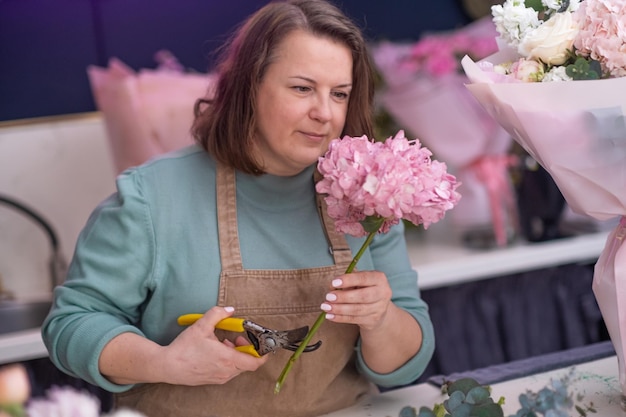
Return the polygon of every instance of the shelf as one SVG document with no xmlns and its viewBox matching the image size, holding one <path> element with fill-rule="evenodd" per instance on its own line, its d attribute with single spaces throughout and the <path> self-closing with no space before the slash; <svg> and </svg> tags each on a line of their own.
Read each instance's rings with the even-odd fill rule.
<svg viewBox="0 0 626 417">
<path fill-rule="evenodd" d="M 411 230 L 407 232 L 407 243 L 410 260 L 413 267 L 418 273 L 418 281 L 421 289 L 429 289 L 545 268 L 573 263 L 595 263 L 603 249 L 609 232 L 600 232 L 536 243 L 519 242 L 507 247 L 484 250 L 471 249 L 461 246 L 456 238 Z"/>
<path fill-rule="evenodd" d="M 48 353 L 42 339 L 40 329 L 35 329 L 11 333 L 10 334 L 0 335 L 0 365 L 8 363 L 17 362 L 33 359 L 47 357 Z"/>
</svg>

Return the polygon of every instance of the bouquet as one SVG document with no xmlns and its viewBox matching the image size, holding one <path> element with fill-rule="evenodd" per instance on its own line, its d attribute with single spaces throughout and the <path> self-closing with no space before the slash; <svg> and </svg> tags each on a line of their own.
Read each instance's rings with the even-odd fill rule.
<svg viewBox="0 0 626 417">
<path fill-rule="evenodd" d="M 137 73 L 115 57 L 110 60 L 108 68 L 93 66 L 88 67 L 87 72 L 97 108 L 102 112 L 116 170 L 118 173 L 129 167 L 140 164 L 157 155 L 193 143 L 190 130 L 193 119 L 193 108 L 195 100 L 208 94 L 214 82 L 214 75 L 187 73 L 173 56 L 166 51 L 158 51 L 155 57 L 160 64 L 156 70 L 143 69 Z"/>
<path fill-rule="evenodd" d="M 460 62 L 463 55 L 467 54 L 475 59 L 483 58 L 497 51 L 495 25 L 488 19 L 482 19 L 456 31 L 427 34 L 415 43 L 400 43 L 382 42 L 372 48 L 373 59 L 384 80 L 384 85 L 377 95 L 382 105 L 395 120 L 412 134 L 420 138 L 438 158 L 445 160 L 464 185 L 463 200 L 452 215 L 457 228 L 470 230 L 480 228 L 492 229 L 498 245 L 506 245 L 512 228 L 508 213 L 515 213 L 513 193 L 507 169 L 514 161 L 508 154 L 512 141 L 509 134 L 478 104 L 465 87 L 468 78 L 463 74 Z M 492 181 L 486 182 L 482 172 L 487 170 Z"/>
<path fill-rule="evenodd" d="M 550 174 L 574 212 L 604 220 L 626 215 L 626 192 L 624 180 L 626 176 L 626 96 L 622 93 L 626 86 L 626 0 L 550 0 L 534 1 L 506 0 L 503 4 L 492 8 L 494 21 L 499 32 L 502 47 L 499 52 L 477 63 L 467 56 L 462 62 L 471 83 L 467 88 L 483 106 Z M 626 395 L 626 287 L 626 247 L 622 246 L 626 221 L 622 222 L 609 236 L 605 247 L 595 267 L 593 289 L 618 357 L 621 388 Z"/>
<path fill-rule="evenodd" d="M 459 185 L 453 175 L 449 174 L 444 163 L 431 159 L 432 153 L 417 140 L 409 141 L 400 130 L 395 136 L 382 142 L 370 140 L 365 136 L 357 137 L 346 136 L 332 141 L 326 154 L 319 159 L 318 170 L 322 178 L 316 185 L 316 191 L 324 195 L 329 215 L 335 222 L 335 227 L 339 232 L 359 237 L 368 236 L 346 270 L 346 274 L 351 273 L 376 234 L 385 233 L 402 219 L 427 228 L 444 217 L 446 211 L 452 209 L 459 201 L 460 195 L 456 190 Z M 287 375 L 295 362 L 325 319 L 326 313 L 322 312 L 303 341 L 291 357 L 280 375 L 275 387 L 275 394 L 279 393 Z"/>
</svg>

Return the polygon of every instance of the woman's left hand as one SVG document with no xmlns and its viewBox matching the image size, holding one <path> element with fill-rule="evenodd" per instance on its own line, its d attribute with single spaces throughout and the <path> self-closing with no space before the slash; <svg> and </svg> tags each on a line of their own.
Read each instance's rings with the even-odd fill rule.
<svg viewBox="0 0 626 417">
<path fill-rule="evenodd" d="M 357 324 L 362 330 L 373 330 L 382 325 L 385 319 L 388 309 L 392 304 L 391 300 L 392 292 L 385 274 L 378 271 L 363 271 L 342 275 L 333 280 L 331 285 L 334 289 L 326 293 L 326 300 L 321 307 L 326 313 L 326 318 L 335 322 Z"/>
<path fill-rule="evenodd" d="M 364 271 L 341 275 L 332 281 L 333 289 L 326 294 L 326 301 L 320 306 L 326 313 L 326 318 L 334 322 L 356 324 L 360 329 L 361 351 L 364 361 L 375 372 L 383 374 L 396 370 L 417 353 L 420 348 L 422 340 L 422 332 L 418 323 L 409 313 L 398 307 L 391 301 L 392 291 L 384 273 L 376 271 Z M 381 343 L 381 341 L 395 341 L 392 343 Z"/>
</svg>

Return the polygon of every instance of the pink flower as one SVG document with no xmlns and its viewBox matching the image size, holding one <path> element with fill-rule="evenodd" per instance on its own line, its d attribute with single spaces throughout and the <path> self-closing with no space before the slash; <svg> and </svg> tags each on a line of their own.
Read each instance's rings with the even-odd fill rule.
<svg viewBox="0 0 626 417">
<path fill-rule="evenodd" d="M 581 24 L 581 28 L 577 37 L 574 42 L 577 53 L 589 57 L 600 62 L 606 72 L 615 77 L 626 76 L 626 0 L 585 0 L 577 11 Z"/>
<path fill-rule="evenodd" d="M 421 71 L 432 76 L 439 77 L 460 71 L 460 58 L 466 54 L 477 60 L 485 57 L 497 51 L 497 45 L 495 39 L 495 33 L 491 31 L 487 33 L 473 33 L 470 27 L 453 32 L 430 34 L 423 37 L 411 47 L 408 55 L 399 63 L 403 68 L 408 70 L 413 69 L 417 74 Z"/>
<path fill-rule="evenodd" d="M 544 75 L 544 70 L 543 66 L 540 62 L 533 60 L 529 60 L 521 58 L 512 64 L 510 68 L 510 74 L 516 79 L 525 82 L 540 82 Z"/>
<path fill-rule="evenodd" d="M 30 381 L 26 370 L 23 365 L 17 364 L 11 364 L 0 367 L 0 411 L 3 405 L 20 405 L 25 403 L 28 399 L 31 392 Z"/>
<path fill-rule="evenodd" d="M 328 213 L 334 220 L 339 231 L 355 236 L 364 236 L 372 230 L 366 230 L 362 224 L 367 218 L 376 217 L 382 221 L 378 232 L 386 233 L 392 225 L 397 224 L 403 218 L 417 225 L 423 224 L 426 228 L 444 217 L 446 211 L 454 207 L 460 199 L 460 194 L 456 190 L 458 184 L 455 177 L 447 172 L 446 164 L 431 160 L 431 152 L 416 140 L 410 141 L 404 137 L 404 132 L 400 131 L 395 136 L 382 142 L 370 141 L 366 136 L 356 137 L 347 136 L 332 141 L 326 154 L 318 160 L 318 169 L 324 178 L 317 183 L 316 189 L 319 193 L 326 194 L 325 200 L 328 206 Z"/>
</svg>

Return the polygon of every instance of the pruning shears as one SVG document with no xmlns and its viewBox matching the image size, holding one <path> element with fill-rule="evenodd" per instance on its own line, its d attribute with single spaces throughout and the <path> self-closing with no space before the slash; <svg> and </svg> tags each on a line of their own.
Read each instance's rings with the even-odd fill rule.
<svg viewBox="0 0 626 417">
<path fill-rule="evenodd" d="M 222 330 L 240 333 L 246 333 L 247 337 L 251 344 L 243 346 L 237 346 L 236 350 L 249 354 L 256 357 L 260 357 L 268 353 L 276 351 L 281 348 L 293 351 L 297 350 L 301 342 L 307 334 L 310 327 L 306 326 L 290 330 L 273 330 L 246 319 L 229 317 L 218 322 L 215 327 Z M 190 325 L 194 323 L 204 315 L 202 314 L 186 314 L 178 317 L 178 325 L 185 326 Z M 304 347 L 304 352 L 310 352 L 319 348 L 322 342 L 319 341 L 314 344 Z"/>
</svg>

